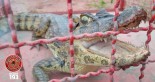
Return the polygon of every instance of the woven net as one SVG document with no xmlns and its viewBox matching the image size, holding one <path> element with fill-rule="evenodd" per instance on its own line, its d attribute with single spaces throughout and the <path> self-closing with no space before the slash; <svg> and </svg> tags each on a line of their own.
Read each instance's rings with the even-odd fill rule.
<svg viewBox="0 0 155 82">
<path fill-rule="evenodd" d="M 22 59 L 19 48 L 26 45 L 33 46 L 39 43 L 44 44 L 48 43 L 52 43 L 52 42 L 57 40 L 58 41 L 65 41 L 69 40 L 70 42 L 70 70 L 71 76 L 69 77 L 65 77 L 61 79 L 53 79 L 49 82 L 57 82 L 64 81 L 68 80 L 72 82 L 79 78 L 86 78 L 90 76 L 96 76 L 101 74 L 102 73 L 109 73 L 110 75 L 110 82 L 113 82 L 113 75 L 116 70 L 113 62 L 109 68 L 110 69 L 104 70 L 106 69 L 101 69 L 96 72 L 90 72 L 86 74 L 82 75 L 82 74 L 75 75 L 74 72 L 74 49 L 73 44 L 74 46 L 74 40 L 76 39 L 80 39 L 86 37 L 94 37 L 98 36 L 100 37 L 107 36 L 111 35 L 116 36 L 120 34 L 127 34 L 131 32 L 147 31 L 145 32 L 147 32 L 146 37 L 147 35 L 147 40 L 145 41 L 145 45 L 148 50 L 149 50 L 149 43 L 151 40 L 151 33 L 155 28 L 153 28 L 152 23 L 154 21 L 155 17 L 155 15 L 152 15 L 152 17 L 149 21 L 149 27 L 142 27 L 135 29 L 125 31 L 121 31 L 121 32 L 115 30 L 109 31 L 105 33 L 99 32 L 97 32 L 90 34 L 87 33 L 75 36 L 73 34 L 73 27 L 72 12 L 73 14 L 72 5 L 72 0 L 67 0 L 68 14 L 68 19 L 69 21 L 68 26 L 70 34 L 70 36 L 62 37 L 56 37 L 49 39 L 43 39 L 34 41 L 24 42 L 18 42 L 18 39 L 16 33 L 15 26 L 12 19 L 13 15 L 10 5 L 10 1 L 8 0 L 4 0 L 4 12 L 8 20 L 8 23 L 10 27 L 11 31 L 12 40 L 14 44 L 4 44 L 0 45 L 0 49 L 9 48 L 7 47 L 14 48 L 15 50 L 15 54 L 21 57 Z M 113 20 L 114 24 L 114 28 L 118 27 L 117 26 L 117 20 L 116 22 L 117 17 L 119 14 L 119 8 L 122 9 L 124 9 L 125 4 L 125 0 L 117 0 L 114 6 L 115 16 Z M 142 65 L 141 69 L 140 70 L 139 81 L 141 82 L 144 75 L 143 71 L 145 70 L 145 65 L 152 62 L 155 62 L 155 60 L 148 60 L 144 62 L 139 62 L 139 64 L 134 64 L 131 66 L 135 66 Z M 117 52 L 115 48 L 116 38 L 113 38 L 112 42 L 111 60 L 114 61 L 115 61 L 115 56 L 114 58 L 115 52 Z M 22 81 L 25 82 L 26 81 L 25 76 L 24 69 L 23 67 L 19 70 L 22 72 L 22 76 L 21 77 Z M 152 9 L 153 11 L 155 8 L 155 6 L 153 6 Z M 154 0 L 152 1 L 155 2 Z"/>
</svg>

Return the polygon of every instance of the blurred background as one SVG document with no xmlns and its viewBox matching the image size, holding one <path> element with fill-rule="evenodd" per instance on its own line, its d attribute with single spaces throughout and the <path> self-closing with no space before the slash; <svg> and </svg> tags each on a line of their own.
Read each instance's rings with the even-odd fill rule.
<svg viewBox="0 0 155 82">
<path fill-rule="evenodd" d="M 67 9 L 66 0 L 10 0 L 11 2 L 12 9 L 14 13 L 15 14 L 23 12 L 30 12 L 41 13 L 45 13 L 49 12 L 56 13 L 60 14 L 67 13 L 66 11 Z M 73 9 L 74 13 L 78 13 L 85 12 L 87 11 L 92 12 L 99 9 L 104 8 L 108 10 L 112 10 L 114 6 L 115 1 L 118 1 L 116 0 L 72 0 L 73 5 Z M 146 9 L 149 13 L 153 2 L 152 1 L 154 0 L 123 0 L 126 2 L 126 6 L 137 5 L 139 5 Z M 2 3 L 1 2 L 0 5 L 0 15 L 3 15 L 2 7 L 3 8 Z"/>
</svg>

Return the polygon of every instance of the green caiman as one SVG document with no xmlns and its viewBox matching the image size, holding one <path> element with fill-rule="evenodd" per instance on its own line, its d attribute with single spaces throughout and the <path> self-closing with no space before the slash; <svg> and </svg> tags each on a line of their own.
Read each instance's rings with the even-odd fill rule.
<svg viewBox="0 0 155 82">
<path fill-rule="evenodd" d="M 84 38 L 80 40 L 75 40 L 74 43 L 75 57 L 74 55 L 75 61 L 75 73 L 78 74 L 83 74 L 91 71 L 95 71 L 99 69 L 100 67 L 105 66 L 110 66 L 111 64 L 110 56 L 111 50 L 111 44 L 110 44 L 112 37 L 110 36 L 106 36 L 108 37 L 102 37 Z M 14 18 L 14 22 L 17 30 L 29 31 L 33 31 L 33 34 L 32 39 L 35 40 L 42 38 L 49 39 L 54 37 L 58 37 L 69 36 L 68 20 L 67 16 L 63 15 L 49 14 L 32 14 L 28 13 L 30 14 L 23 14 L 15 15 Z M 49 81 L 49 77 L 47 73 L 49 71 L 58 71 L 70 73 L 70 64 L 69 45 L 69 41 L 63 42 L 57 41 L 52 42 L 54 43 L 50 43 L 46 45 L 53 54 L 55 56 L 50 58 L 44 59 L 34 65 L 33 70 L 33 74 L 37 80 L 37 82 L 47 82 Z M 81 14 L 79 18 L 74 16 L 73 18 L 74 24 L 74 30 L 73 34 L 75 35 L 84 34 L 82 33 L 106 32 L 113 29 L 114 25 L 113 19 L 114 15 L 110 14 L 104 10 L 100 10 L 100 11 L 96 13 L 96 15 L 91 14 L 89 13 L 85 13 Z M 136 63 L 146 59 L 149 55 L 149 51 L 144 47 L 138 47 L 134 45 L 118 40 L 117 41 L 115 45 L 116 45 L 116 49 L 115 58 L 116 56 L 115 66 L 119 68 L 119 67 L 131 65 L 134 63 Z M 133 6 L 126 8 L 117 18 L 118 26 L 117 30 L 133 29 L 137 27 L 140 23 L 142 20 L 146 20 L 147 15 L 144 9 L 138 6 Z M 104 45 L 105 53 L 99 53 L 89 47 L 96 44 L 100 42 L 102 42 L 102 45 Z M 7 24 L 6 19 L 2 18 L 0 21 L 0 28 L 4 28 L 8 27 L 8 22 Z"/>
</svg>

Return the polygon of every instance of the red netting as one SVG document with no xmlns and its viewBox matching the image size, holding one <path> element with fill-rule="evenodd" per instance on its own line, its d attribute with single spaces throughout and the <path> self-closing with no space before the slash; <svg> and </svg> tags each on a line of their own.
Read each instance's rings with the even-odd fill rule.
<svg viewBox="0 0 155 82">
<path fill-rule="evenodd" d="M 19 43 L 16 34 L 16 32 L 12 17 L 13 15 L 10 5 L 10 1 L 8 0 L 4 0 L 4 4 L 5 12 L 4 12 L 8 19 L 8 21 L 11 31 L 12 39 L 14 43 L 12 44 L 7 43 L 0 46 L 0 49 L 7 48 L 7 47 L 14 48 L 15 48 L 15 54 L 21 57 L 22 57 L 20 53 L 19 47 L 27 45 L 32 46 L 33 46 L 39 43 L 43 44 L 48 43 L 50 43 L 54 41 L 65 41 L 70 40 L 70 59 L 71 77 L 65 77 L 62 79 L 52 79 L 51 82 L 56 82 L 69 80 L 70 81 L 74 81 L 78 78 L 86 78 L 90 76 L 96 76 L 102 73 L 110 73 L 110 82 L 113 82 L 113 73 L 118 70 L 116 68 L 115 70 L 114 62 L 115 64 L 115 59 L 114 55 L 116 51 L 115 46 L 116 40 L 115 36 L 119 34 L 127 34 L 131 32 L 147 31 L 147 39 L 145 43 L 145 45 L 149 50 L 149 45 L 148 45 L 151 40 L 151 33 L 155 28 L 153 28 L 152 23 L 154 21 L 155 17 L 155 15 L 153 15 L 149 22 L 149 27 L 142 27 L 135 29 L 123 31 L 116 31 L 115 28 L 117 28 L 117 20 L 116 22 L 117 17 L 119 14 L 118 8 L 120 5 L 120 9 L 124 9 L 125 1 L 126 0 L 117 0 L 115 6 L 114 4 L 115 16 L 113 20 L 114 24 L 114 28 L 113 31 L 107 31 L 106 33 L 98 32 L 90 34 L 86 33 L 80 35 L 74 36 L 73 33 L 73 29 L 72 31 L 73 26 L 72 13 L 72 0 L 67 0 L 68 11 L 68 15 L 69 23 L 68 25 L 70 29 L 69 32 L 70 32 L 70 36 L 62 37 L 56 37 L 49 39 L 42 39 L 34 41 L 20 42 Z M 98 72 L 90 72 L 84 75 L 81 74 L 74 76 L 74 46 L 73 48 L 74 43 L 74 39 L 80 39 L 86 37 L 93 37 L 97 36 L 101 37 L 106 36 L 110 36 L 108 35 L 113 35 L 114 37 L 111 43 L 112 43 L 111 59 L 112 61 L 110 68 L 107 70 L 102 69 L 97 71 Z M 138 64 L 134 64 L 131 66 L 139 66 L 137 65 L 142 64 L 142 66 L 140 70 L 141 73 L 139 77 L 139 81 L 141 82 L 141 81 L 144 76 L 143 72 L 145 68 L 145 65 L 152 62 L 155 62 L 155 60 L 148 60 L 145 62 L 139 62 Z M 26 78 L 25 80 L 24 68 L 22 66 L 21 72 L 24 74 L 21 77 L 22 81 L 25 82 Z M 155 8 L 155 4 L 152 8 L 153 11 Z M 154 3 L 155 0 L 153 0 Z"/>
</svg>

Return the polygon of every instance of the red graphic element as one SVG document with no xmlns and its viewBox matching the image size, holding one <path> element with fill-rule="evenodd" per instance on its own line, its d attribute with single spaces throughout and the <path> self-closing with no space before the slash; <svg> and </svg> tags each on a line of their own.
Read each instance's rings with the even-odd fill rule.
<svg viewBox="0 0 155 82">
<path fill-rule="evenodd" d="M 14 72 L 19 70 L 22 66 L 21 58 L 19 56 L 15 55 L 11 55 L 9 56 L 8 56 L 5 62 L 6 67 L 9 71 Z"/>
</svg>

